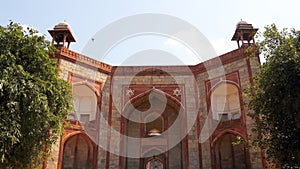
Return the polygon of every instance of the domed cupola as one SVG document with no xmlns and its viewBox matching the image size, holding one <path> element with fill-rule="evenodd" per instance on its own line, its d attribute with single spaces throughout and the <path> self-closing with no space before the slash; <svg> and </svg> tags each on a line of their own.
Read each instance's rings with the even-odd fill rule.
<svg viewBox="0 0 300 169">
<path fill-rule="evenodd" d="M 71 42 L 76 42 L 76 41 L 72 34 L 70 25 L 65 21 L 63 21 L 54 26 L 53 30 L 48 30 L 53 39 L 52 40 L 52 44 L 56 46 L 57 47 L 65 47 L 69 48 Z"/>
<path fill-rule="evenodd" d="M 237 23 L 235 32 L 232 38 L 232 41 L 237 41 L 238 47 L 239 48 L 246 47 L 255 44 L 254 36 L 258 30 L 258 29 L 253 27 L 252 24 L 249 24 L 245 21 L 242 20 Z M 240 43 L 241 41 L 241 45 Z"/>
</svg>

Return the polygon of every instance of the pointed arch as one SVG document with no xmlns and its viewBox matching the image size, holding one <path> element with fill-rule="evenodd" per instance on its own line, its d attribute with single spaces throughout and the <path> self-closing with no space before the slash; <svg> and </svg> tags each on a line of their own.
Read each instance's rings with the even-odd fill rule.
<svg viewBox="0 0 300 169">
<path fill-rule="evenodd" d="M 93 91 L 94 91 L 97 96 L 100 96 L 100 93 L 94 85 L 90 83 L 86 80 L 82 81 L 72 83 L 72 86 L 76 86 L 85 85 L 88 87 Z"/>
<path fill-rule="evenodd" d="M 86 81 L 81 81 L 83 82 L 78 82 L 73 84 L 73 91 L 72 91 L 75 97 L 74 98 L 74 105 L 75 111 L 74 113 L 70 113 L 70 119 L 78 120 L 82 123 L 84 123 L 95 120 L 96 118 L 97 111 L 98 107 L 98 99 L 99 93 L 97 93 L 97 91 L 95 87 L 94 87 Z"/>
<path fill-rule="evenodd" d="M 140 95 L 135 96 L 128 101 L 124 104 L 123 111 L 121 112 L 125 112 L 128 111 L 128 105 L 132 104 L 133 103 L 137 103 L 140 99 L 140 103 L 144 101 L 142 99 L 144 98 L 152 92 L 153 92 L 158 95 L 155 96 L 163 95 L 166 96 L 167 99 L 169 104 L 175 106 L 184 110 L 184 106 L 183 105 L 178 99 L 167 93 L 161 90 L 154 88 L 153 88 L 144 92 L 139 94 Z"/>
<path fill-rule="evenodd" d="M 221 85 L 224 84 L 229 84 L 235 86 L 239 91 L 240 89 L 240 85 L 237 83 L 233 81 L 229 80 L 224 80 L 220 81 L 213 86 L 211 88 L 209 91 L 209 96 L 211 96 L 212 92 Z"/>
<path fill-rule="evenodd" d="M 241 101 L 241 94 L 239 86 L 236 82 L 225 80 L 224 81 L 220 81 L 220 82 L 213 86 L 209 93 L 210 103 L 210 109 L 213 113 L 212 112 L 212 117 L 215 121 L 216 120 L 226 121 L 234 119 L 238 119 L 242 116 Z"/>
<path fill-rule="evenodd" d="M 144 152 L 143 154 L 146 158 L 143 159 L 143 168 L 147 169 L 151 169 L 156 167 L 158 169 L 163 169 L 165 167 L 166 163 L 166 158 L 165 154 L 162 153 L 165 152 L 157 147 L 154 147 Z"/>
<path fill-rule="evenodd" d="M 229 129 L 225 129 L 227 130 L 223 130 L 216 135 L 212 141 L 212 145 L 214 146 L 217 140 L 223 136 L 225 134 L 230 134 L 235 135 L 240 137 L 244 140 L 246 140 L 246 136 L 245 136 L 242 134 L 236 131 Z"/>
<path fill-rule="evenodd" d="M 236 132 L 231 131 L 227 131 L 227 132 L 220 133 L 219 137 L 216 137 L 216 138 L 213 143 L 213 148 L 212 150 L 214 155 L 215 167 L 217 169 L 228 169 L 235 168 L 244 169 L 248 168 L 249 164 L 248 165 L 249 162 L 247 156 L 246 146 L 244 141 L 238 142 L 237 141 L 237 136 L 243 137 L 242 136 Z"/>
<path fill-rule="evenodd" d="M 153 157 L 147 160 L 145 168 L 148 169 L 154 169 L 152 168 L 158 169 L 162 169 L 164 168 L 164 164 L 163 160 L 157 157 Z"/>
<path fill-rule="evenodd" d="M 96 146 L 95 145 L 92 141 L 86 134 L 82 133 L 75 133 L 68 135 L 64 140 L 63 145 L 62 143 L 63 148 L 62 161 L 62 169 L 80 168 L 93 169 L 94 167 L 94 155 L 96 150 Z"/>
<path fill-rule="evenodd" d="M 164 92 L 164 91 L 154 88 L 152 88 L 130 99 L 123 108 L 121 122 L 123 127 L 122 134 L 132 137 L 144 138 L 151 137 L 147 130 L 154 129 L 158 129 L 157 120 L 162 131 L 162 135 L 158 135 L 151 141 L 141 141 L 133 150 L 128 147 L 130 140 L 124 140 L 121 142 L 122 148 L 125 154 L 131 151 L 139 150 L 137 151 L 143 158 L 139 159 L 139 161 L 133 158 L 125 158 L 120 160 L 120 165 L 126 168 L 145 168 L 149 159 L 154 156 L 160 158 L 165 168 L 183 167 L 187 163 L 188 159 L 183 156 L 187 151 L 186 146 L 187 142 L 181 141 L 173 145 L 171 150 L 167 150 L 174 155 L 169 158 L 166 151 L 169 144 L 167 139 L 179 139 L 184 133 L 186 122 L 184 118 L 186 113 L 183 104 L 177 99 L 171 95 Z M 167 99 L 166 106 L 162 112 L 156 110 L 156 103 L 160 104 L 163 99 Z M 174 125 L 171 132 L 163 132 L 168 129 L 172 124 L 176 123 L 175 128 Z M 136 117 L 141 120 L 138 122 L 131 119 Z M 152 120 L 154 120 L 155 125 L 151 125 Z M 153 109 L 149 108 L 153 105 Z M 170 163 L 174 163 L 171 166 Z"/>
</svg>

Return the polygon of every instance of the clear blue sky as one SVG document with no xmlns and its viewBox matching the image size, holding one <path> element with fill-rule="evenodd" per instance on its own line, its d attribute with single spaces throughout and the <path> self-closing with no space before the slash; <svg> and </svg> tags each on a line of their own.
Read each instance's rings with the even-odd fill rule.
<svg viewBox="0 0 300 169">
<path fill-rule="evenodd" d="M 11 20 L 26 25 L 30 25 L 36 28 L 50 40 L 47 30 L 52 29 L 54 25 L 61 21 L 65 20 L 71 25 L 73 33 L 77 41 L 70 49 L 80 52 L 91 37 L 99 30 L 108 24 L 123 17 L 143 13 L 158 13 L 171 15 L 187 21 L 199 29 L 205 35 L 215 48 L 218 54 L 222 54 L 236 48 L 236 43 L 230 41 L 235 29 L 236 23 L 242 19 L 263 31 L 264 26 L 274 23 L 280 28 L 286 27 L 300 29 L 299 18 L 300 20 L 300 0 L 287 0 L 283 1 L 267 0 L 254 0 L 250 1 L 234 0 L 184 0 L 115 0 L 58 0 L 29 0 L 25 1 L 19 0 L 7 0 L 0 3 L 0 25 L 6 25 Z"/>
</svg>

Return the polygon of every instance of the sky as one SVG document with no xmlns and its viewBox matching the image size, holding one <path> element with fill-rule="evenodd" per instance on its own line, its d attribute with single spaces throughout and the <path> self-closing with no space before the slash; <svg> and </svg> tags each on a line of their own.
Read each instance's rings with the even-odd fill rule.
<svg viewBox="0 0 300 169">
<path fill-rule="evenodd" d="M 280 28 L 293 28 L 300 29 L 299 18 L 300 20 L 300 0 L 287 0 L 283 1 L 269 0 L 254 0 L 250 1 L 236 0 L 185 0 L 119 0 L 83 0 L 50 0 L 29 0 L 25 1 L 15 0 L 7 0 L 1 3 L 0 10 L 0 22 L 1 26 L 9 24 L 9 20 L 25 25 L 29 25 L 37 29 L 46 36 L 48 40 L 51 40 L 48 30 L 53 28 L 56 24 L 64 20 L 70 24 L 74 36 L 77 42 L 71 45 L 70 49 L 81 53 L 86 45 L 93 37 L 97 32 L 106 26 L 122 18 L 138 14 L 150 13 L 165 14 L 179 18 L 189 23 L 198 29 L 208 40 L 214 48 L 217 54 L 220 55 L 237 48 L 236 42 L 230 41 L 234 33 L 236 25 L 241 19 L 250 23 L 261 31 L 263 31 L 265 26 L 274 23 Z M 143 38 L 130 39 L 122 44 L 121 47 L 115 49 L 115 55 L 111 54 L 110 60 L 106 58 L 110 64 L 118 64 L 117 62 L 119 55 L 128 55 L 140 52 L 143 47 L 145 50 L 159 46 L 168 46 L 160 49 L 180 53 L 180 51 L 174 51 L 179 49 L 176 43 L 160 37 L 145 37 Z M 151 41 L 151 44 L 162 44 L 157 46 L 153 45 L 149 47 L 141 44 L 139 49 L 134 48 L 143 41 Z M 152 43 L 157 41 L 161 43 Z M 183 47 L 179 47 L 184 51 Z"/>
</svg>

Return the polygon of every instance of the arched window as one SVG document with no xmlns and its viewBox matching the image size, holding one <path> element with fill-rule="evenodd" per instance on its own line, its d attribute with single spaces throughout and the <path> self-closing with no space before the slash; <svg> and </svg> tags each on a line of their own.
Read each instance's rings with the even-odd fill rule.
<svg viewBox="0 0 300 169">
<path fill-rule="evenodd" d="M 163 169 L 163 162 L 159 159 L 157 158 L 153 158 L 149 160 L 146 164 L 146 169 Z"/>
<path fill-rule="evenodd" d="M 78 135 L 73 136 L 66 141 L 64 145 L 62 168 L 63 169 L 75 169 L 73 168 L 80 169 L 91 169 L 93 165 L 93 147 L 90 140 L 79 133 Z"/>
<path fill-rule="evenodd" d="M 213 119 L 218 120 L 225 121 L 235 119 L 237 119 L 241 117 L 241 112 L 239 95 L 239 91 L 237 87 L 235 85 L 226 83 L 222 83 L 214 89 L 211 95 L 211 109 L 213 113 Z"/>
<path fill-rule="evenodd" d="M 246 169 L 247 167 L 246 155 L 244 142 L 238 142 L 237 140 L 237 136 L 232 134 L 225 134 L 220 138 L 218 139 L 215 145 L 215 150 L 216 168 L 219 169 Z"/>
<path fill-rule="evenodd" d="M 77 85 L 73 86 L 73 93 L 75 97 L 74 100 L 74 105 L 76 117 L 79 121 L 84 123 L 90 121 L 95 120 L 97 107 L 97 99 L 96 95 L 93 90 L 86 85 Z M 72 119 L 74 115 L 70 114 L 72 115 L 69 116 L 71 120 Z"/>
</svg>

